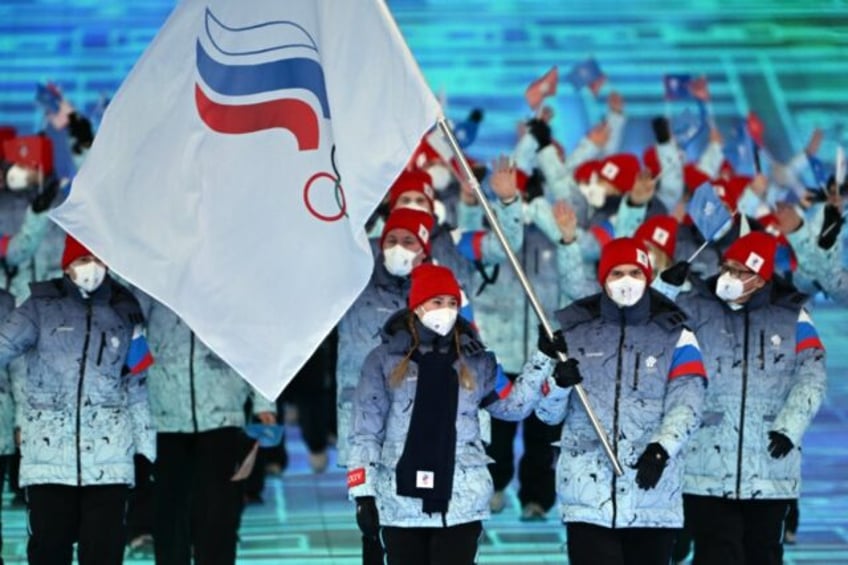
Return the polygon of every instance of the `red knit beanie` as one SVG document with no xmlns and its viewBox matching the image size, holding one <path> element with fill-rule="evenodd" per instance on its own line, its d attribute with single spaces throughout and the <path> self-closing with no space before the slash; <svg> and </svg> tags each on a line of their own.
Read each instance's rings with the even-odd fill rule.
<svg viewBox="0 0 848 565">
<path fill-rule="evenodd" d="M 599 175 L 601 179 L 606 181 L 613 185 L 619 193 L 624 193 L 630 192 L 633 188 L 641 168 L 640 160 L 635 155 L 623 153 L 611 156 L 603 160 L 599 166 Z"/>
<path fill-rule="evenodd" d="M 457 302 L 461 301 L 460 287 L 451 270 L 446 267 L 425 263 L 414 268 L 411 274 L 411 286 L 408 299 L 408 308 L 413 310 L 431 298 L 441 295 L 450 295 L 456 298 Z"/>
<path fill-rule="evenodd" d="M 774 270 L 775 255 L 777 250 L 777 238 L 764 232 L 754 231 L 734 241 L 727 249 L 723 257 L 724 261 L 731 260 L 737 261 L 767 281 L 771 280 Z"/>
<path fill-rule="evenodd" d="M 601 161 L 595 160 L 590 160 L 582 163 L 575 169 L 573 174 L 575 182 L 579 184 L 588 184 L 590 181 L 593 173 L 599 173 L 600 169 Z"/>
<path fill-rule="evenodd" d="M 427 199 L 432 211 L 434 208 L 434 201 L 435 195 L 430 175 L 423 171 L 418 169 L 411 171 L 405 171 L 401 173 L 390 188 L 389 197 L 389 209 L 393 210 L 399 198 L 403 193 L 410 192 L 421 192 Z"/>
<path fill-rule="evenodd" d="M 598 268 L 598 280 L 603 287 L 609 274 L 616 266 L 627 264 L 633 264 L 640 268 L 648 281 L 652 281 L 652 270 L 648 254 L 643 244 L 632 238 L 619 238 L 611 241 L 603 247 Z"/>
<path fill-rule="evenodd" d="M 646 168 L 651 172 L 652 176 L 656 178 L 661 172 L 662 167 L 655 146 L 651 146 L 643 152 L 642 160 Z"/>
<path fill-rule="evenodd" d="M 65 246 L 61 261 L 61 267 L 63 271 L 75 260 L 88 255 L 94 256 L 94 254 L 74 238 L 70 234 L 66 236 Z"/>
<path fill-rule="evenodd" d="M 671 259 L 673 259 L 676 246 L 676 239 L 679 224 L 674 217 L 666 215 L 657 215 L 646 219 L 644 223 L 639 226 L 634 235 L 634 238 L 641 243 L 648 242 L 661 250 Z"/>
<path fill-rule="evenodd" d="M 433 228 L 434 220 L 433 215 L 419 210 L 407 208 L 400 208 L 391 212 L 387 219 L 381 235 L 380 244 L 382 250 L 385 238 L 392 229 L 404 229 L 412 233 L 423 247 L 426 254 L 430 255 L 430 234 Z"/>
</svg>

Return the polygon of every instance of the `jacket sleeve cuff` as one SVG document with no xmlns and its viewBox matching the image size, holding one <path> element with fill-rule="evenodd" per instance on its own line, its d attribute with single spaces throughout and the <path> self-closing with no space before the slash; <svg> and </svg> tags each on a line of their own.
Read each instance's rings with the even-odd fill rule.
<svg viewBox="0 0 848 565">
<path fill-rule="evenodd" d="M 374 481 L 375 466 L 370 463 L 365 465 L 356 465 L 348 467 L 346 478 L 347 482 L 349 499 L 353 499 L 364 496 L 376 496 L 376 491 L 373 485 Z"/>
</svg>

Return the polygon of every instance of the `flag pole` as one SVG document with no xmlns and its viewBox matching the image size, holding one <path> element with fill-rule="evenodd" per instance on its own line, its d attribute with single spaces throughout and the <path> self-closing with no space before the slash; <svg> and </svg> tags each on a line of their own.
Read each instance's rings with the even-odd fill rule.
<svg viewBox="0 0 848 565">
<path fill-rule="evenodd" d="M 445 118 L 441 116 L 436 122 L 445 136 L 461 169 L 484 211 L 493 232 L 504 249 L 507 257 L 524 289 L 527 296 L 549 339 L 553 339 L 554 330 L 536 294 L 515 254 L 508 244 L 501 227 L 478 182 L 466 160 L 452 131 Z M 586 391 L 581 384 L 575 384 L 573 388 L 585 410 L 610 462 L 617 476 L 622 476 L 624 472 L 600 422 L 590 405 Z M 560 352 L 560 361 L 566 361 L 567 357 Z"/>
</svg>

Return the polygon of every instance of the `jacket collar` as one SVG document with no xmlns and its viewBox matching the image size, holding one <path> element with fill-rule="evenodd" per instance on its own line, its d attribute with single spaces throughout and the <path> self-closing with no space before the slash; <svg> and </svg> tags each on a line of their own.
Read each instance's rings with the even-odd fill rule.
<svg viewBox="0 0 848 565">
<path fill-rule="evenodd" d="M 409 316 L 413 316 L 415 327 L 419 337 L 419 344 L 428 345 L 438 343 L 440 347 L 444 344 L 453 345 L 453 334 L 443 337 L 436 334 L 423 326 L 415 315 L 409 309 L 405 308 L 392 314 L 384 325 L 382 332 L 383 343 L 388 345 L 389 352 L 396 354 L 407 354 L 412 346 L 412 337 L 408 325 Z M 456 319 L 456 326 L 459 330 L 460 334 L 459 338 L 462 355 L 471 356 L 484 352 L 485 348 L 476 331 L 470 323 L 460 316 Z"/>
<path fill-rule="evenodd" d="M 600 312 L 602 320 L 629 325 L 638 325 L 647 323 L 651 315 L 651 294 L 648 288 L 646 288 L 644 294 L 637 303 L 629 307 L 621 307 L 617 304 L 603 291 L 600 295 Z"/>
<path fill-rule="evenodd" d="M 405 296 L 408 292 L 411 280 L 409 276 L 404 277 L 400 277 L 390 274 L 386 268 L 384 262 L 384 258 L 381 251 L 375 259 L 375 266 L 372 277 L 373 283 L 378 287 L 390 289 L 396 289 L 403 292 Z"/>
<path fill-rule="evenodd" d="M 111 288 L 112 284 L 112 280 L 107 271 L 107 273 L 100 286 L 94 292 L 89 294 L 87 298 L 83 296 L 81 289 L 73 282 L 66 273 L 62 278 L 62 288 L 65 295 L 73 298 L 82 303 L 86 303 L 90 301 L 93 304 L 106 304 L 111 300 L 112 294 Z"/>
</svg>

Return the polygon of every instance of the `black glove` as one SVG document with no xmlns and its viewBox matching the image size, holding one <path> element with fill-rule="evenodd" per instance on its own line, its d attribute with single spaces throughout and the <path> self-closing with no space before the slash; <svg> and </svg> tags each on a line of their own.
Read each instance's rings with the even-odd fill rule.
<svg viewBox="0 0 848 565">
<path fill-rule="evenodd" d="M 827 203 L 824 207 L 824 219 L 821 232 L 818 239 L 818 244 L 820 248 L 827 250 L 831 248 L 835 243 L 841 230 L 841 227 L 844 222 L 838 207 Z"/>
<path fill-rule="evenodd" d="M 31 204 L 32 211 L 37 214 L 44 212 L 50 208 L 59 190 L 59 181 L 55 176 L 51 176 L 46 181 L 41 192 L 36 195 Z"/>
<path fill-rule="evenodd" d="M 543 120 L 535 118 L 528 121 L 528 131 L 538 143 L 538 151 L 540 151 L 552 143 L 552 134 L 550 126 Z"/>
<path fill-rule="evenodd" d="M 680 261 L 667 269 L 660 274 L 661 280 L 673 286 L 679 287 L 684 284 L 688 276 L 691 266 L 690 262 Z"/>
<path fill-rule="evenodd" d="M 578 367 L 579 363 L 576 359 L 570 358 L 566 361 L 557 363 L 554 370 L 554 378 L 557 385 L 562 388 L 567 388 L 581 383 L 583 379 Z"/>
<path fill-rule="evenodd" d="M 525 186 L 525 196 L 527 202 L 531 202 L 536 198 L 544 196 L 544 187 L 545 179 L 543 173 L 538 168 L 534 168 L 530 177 L 529 177 Z"/>
<path fill-rule="evenodd" d="M 74 141 L 72 147 L 72 151 L 76 154 L 81 154 L 83 150 L 88 149 L 92 144 L 94 136 L 90 120 L 77 112 L 73 112 L 69 116 L 68 131 L 70 136 Z"/>
<path fill-rule="evenodd" d="M 768 451 L 773 458 L 778 459 L 785 457 L 794 447 L 794 445 L 790 439 L 782 433 L 774 431 L 769 431 L 768 434 L 769 440 Z"/>
<path fill-rule="evenodd" d="M 478 124 L 482 122 L 484 118 L 484 110 L 480 108 L 474 108 L 469 114 L 467 120 Z"/>
<path fill-rule="evenodd" d="M 377 538 L 379 531 L 379 515 L 374 496 L 355 497 L 356 505 L 356 518 L 357 524 L 364 537 L 369 538 Z"/>
<path fill-rule="evenodd" d="M 563 334 L 561 330 L 556 330 L 553 336 L 553 340 L 549 339 L 547 333 L 541 323 L 539 326 L 539 335 L 537 343 L 537 346 L 540 351 L 550 358 L 555 360 L 559 360 L 559 351 L 567 355 L 568 351 Z"/>
<path fill-rule="evenodd" d="M 657 117 L 652 120 L 652 127 L 657 143 L 662 144 L 667 143 L 671 138 L 670 128 L 668 119 L 664 117 Z"/>
<path fill-rule="evenodd" d="M 660 444 L 655 442 L 648 445 L 637 461 L 634 467 L 637 471 L 636 482 L 639 487 L 644 490 L 648 490 L 654 488 L 659 481 L 661 477 L 669 457 L 668 453 Z"/>
</svg>

